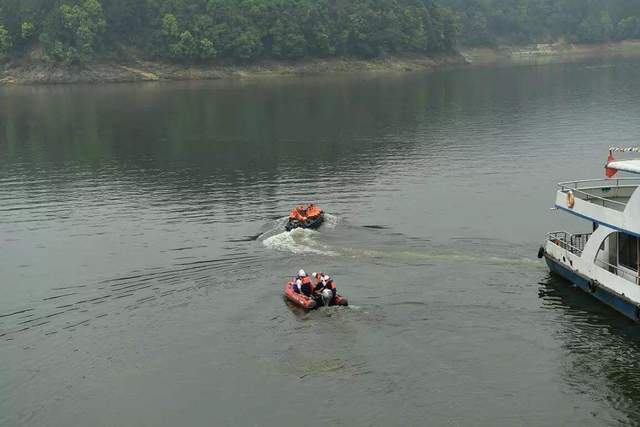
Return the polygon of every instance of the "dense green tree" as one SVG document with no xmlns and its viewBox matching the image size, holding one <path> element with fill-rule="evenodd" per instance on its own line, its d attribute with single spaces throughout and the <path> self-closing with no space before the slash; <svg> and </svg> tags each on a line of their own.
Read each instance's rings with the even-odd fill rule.
<svg viewBox="0 0 640 427">
<path fill-rule="evenodd" d="M 636 0 L 440 0 L 442 4 L 452 9 L 456 15 L 460 26 L 460 41 L 465 44 L 474 45 L 483 45 L 501 43 L 523 43 L 552 41 L 562 37 L 575 42 L 593 43 L 617 39 L 631 38 L 640 36 L 634 31 L 634 18 L 640 15 L 640 2 Z"/>
<path fill-rule="evenodd" d="M 31 40 L 34 34 L 34 30 L 35 30 L 34 26 L 31 22 L 27 21 L 26 21 L 22 23 L 21 27 L 21 31 L 20 35 L 22 40 L 27 41 Z"/>
<path fill-rule="evenodd" d="M 96 0 L 86 0 L 82 3 L 72 4 L 64 3 L 50 15 L 45 23 L 43 32 L 40 38 L 42 42 L 46 57 L 53 61 L 70 62 L 86 62 L 94 57 L 98 43 L 106 28 L 106 24 L 100 2 Z"/>
<path fill-rule="evenodd" d="M 182 62 L 210 61 L 217 58 L 241 61 L 253 61 L 264 58 L 297 59 L 308 56 L 319 57 L 346 55 L 373 57 L 385 52 L 424 52 L 451 49 L 457 36 L 454 17 L 433 0 L 49 0 L 0 0 L 0 16 L 11 15 L 6 21 L 8 34 L 23 46 L 41 42 L 46 57 L 54 61 L 81 62 L 90 60 L 114 45 L 136 49 L 158 58 Z M 14 49 L 13 54 L 21 53 Z"/>
<path fill-rule="evenodd" d="M 4 26 L 0 23 L 0 58 L 5 57 L 9 52 L 12 46 L 12 42 L 9 33 Z"/>
<path fill-rule="evenodd" d="M 438 52 L 452 50 L 457 40 L 465 44 L 482 45 L 543 42 L 565 38 L 571 41 L 589 43 L 640 37 L 640 1 L 636 0 L 0 0 L 0 48 L 4 55 L 21 56 L 41 47 L 48 60 L 65 62 L 87 62 L 104 55 L 132 50 L 149 58 L 186 63 L 206 62 L 216 60 L 249 62 L 264 59 L 297 59 L 305 57 L 357 56 L 370 58 L 390 53 L 415 52 Z"/>
<path fill-rule="evenodd" d="M 124 43 L 139 42 L 148 42 L 150 18 L 152 15 L 150 7 L 151 0 L 100 0 L 102 5 L 108 30 L 107 35 L 110 39 Z"/>
<path fill-rule="evenodd" d="M 615 35 L 617 40 L 631 39 L 640 37 L 640 19 L 635 16 L 630 16 L 620 20 L 617 25 Z"/>
</svg>

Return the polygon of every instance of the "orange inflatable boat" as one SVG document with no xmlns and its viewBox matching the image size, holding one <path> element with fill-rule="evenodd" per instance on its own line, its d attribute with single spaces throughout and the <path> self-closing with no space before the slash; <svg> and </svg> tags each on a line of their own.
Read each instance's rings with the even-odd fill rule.
<svg viewBox="0 0 640 427">
<path fill-rule="evenodd" d="M 322 223 L 324 219 L 324 211 L 314 204 L 311 204 L 307 206 L 299 206 L 293 209 L 290 214 L 285 228 L 288 232 L 296 228 L 318 228 Z"/>
<path fill-rule="evenodd" d="M 310 297 L 308 297 L 303 294 L 295 292 L 293 288 L 294 281 L 290 281 L 285 285 L 284 290 L 284 295 L 286 299 L 290 301 L 294 304 L 308 310 L 314 309 L 322 306 L 322 302 Z M 348 300 L 339 294 L 336 294 L 335 298 L 331 301 L 330 306 L 340 305 L 341 306 L 348 306 Z"/>
</svg>

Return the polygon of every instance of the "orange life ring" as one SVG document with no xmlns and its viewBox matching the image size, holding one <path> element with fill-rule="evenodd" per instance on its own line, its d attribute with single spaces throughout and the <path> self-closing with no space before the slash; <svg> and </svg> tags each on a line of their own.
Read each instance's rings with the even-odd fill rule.
<svg viewBox="0 0 640 427">
<path fill-rule="evenodd" d="M 567 204 L 568 208 L 572 209 L 573 208 L 575 203 L 575 199 L 572 191 L 570 189 L 567 194 Z"/>
</svg>

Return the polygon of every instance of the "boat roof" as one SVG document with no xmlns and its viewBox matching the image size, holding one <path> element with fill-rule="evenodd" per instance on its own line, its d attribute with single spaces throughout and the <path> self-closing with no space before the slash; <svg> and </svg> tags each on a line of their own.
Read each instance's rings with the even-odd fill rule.
<svg viewBox="0 0 640 427">
<path fill-rule="evenodd" d="M 633 173 L 640 174 L 640 159 L 632 159 L 634 160 L 629 160 L 613 161 L 607 164 L 607 168 L 615 169 L 621 171 Z"/>
</svg>

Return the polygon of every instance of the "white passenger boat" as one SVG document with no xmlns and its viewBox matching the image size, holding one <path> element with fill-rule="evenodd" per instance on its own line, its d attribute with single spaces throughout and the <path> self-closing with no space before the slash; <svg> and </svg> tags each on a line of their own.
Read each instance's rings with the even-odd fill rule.
<svg viewBox="0 0 640 427">
<path fill-rule="evenodd" d="M 612 148 L 605 169 L 607 178 L 564 182 L 558 184 L 555 205 L 557 209 L 577 216 L 591 223 L 592 232 L 576 234 L 560 231 L 548 233 L 544 246 L 540 248 L 538 256 L 545 259 L 551 271 L 561 276 L 594 297 L 635 321 L 640 321 L 640 278 L 639 274 L 640 256 L 640 191 L 636 191 L 640 184 L 640 159 L 615 161 L 611 152 L 640 152 L 639 148 Z M 618 171 L 636 174 L 636 177 L 613 177 Z"/>
</svg>

